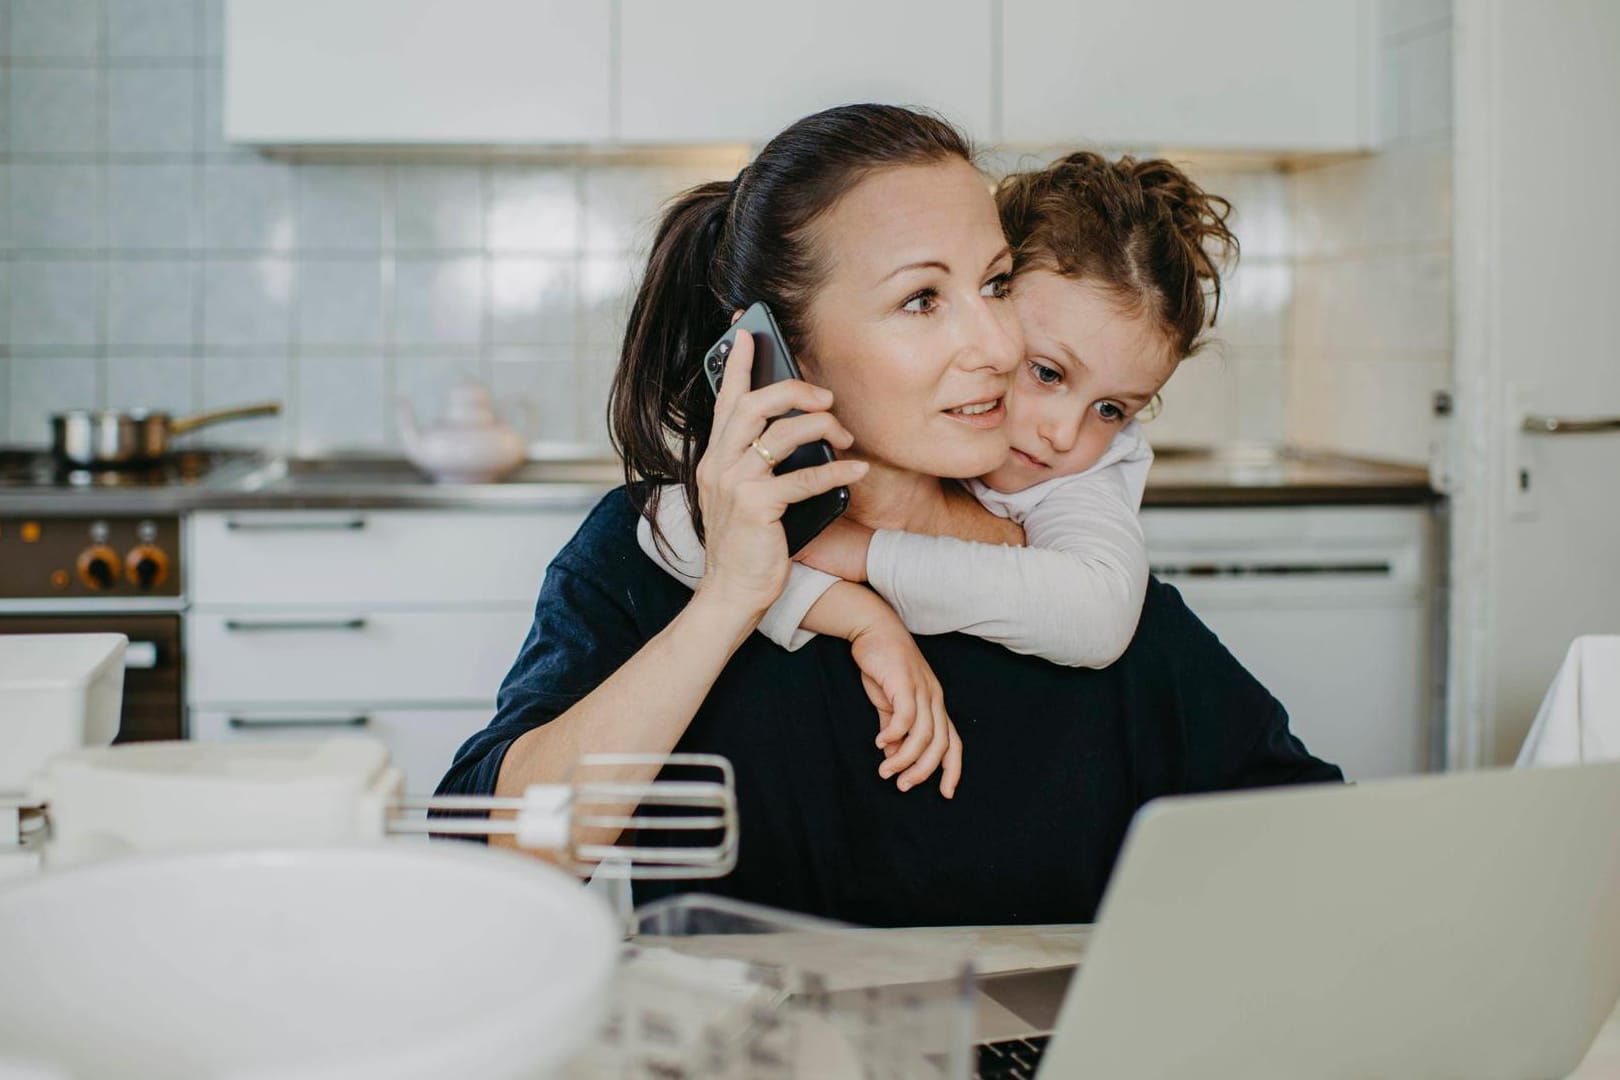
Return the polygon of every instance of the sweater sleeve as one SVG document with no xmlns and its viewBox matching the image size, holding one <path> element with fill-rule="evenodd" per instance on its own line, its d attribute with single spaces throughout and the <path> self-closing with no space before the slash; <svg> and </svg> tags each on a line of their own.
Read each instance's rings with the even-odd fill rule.
<svg viewBox="0 0 1620 1080">
<path fill-rule="evenodd" d="M 690 589 L 697 589 L 705 571 L 705 551 L 696 534 L 684 487 L 666 484 L 661 490 L 657 513 L 659 525 L 668 546 L 657 544 L 650 524 L 644 517 L 637 521 L 637 540 L 643 552 L 665 571 Z M 757 630 L 769 640 L 789 651 L 796 651 L 817 635 L 800 627 L 809 611 L 838 578 L 796 562 L 790 568 L 788 580 L 781 595 L 766 612 Z"/>
<path fill-rule="evenodd" d="M 1023 548 L 888 531 L 875 532 L 867 555 L 870 585 L 891 604 L 914 634 L 965 632 L 1064 666 L 1102 668 L 1115 662 L 1130 642 L 1139 618 L 1148 576 L 1147 556 L 1129 477 L 1118 465 L 1078 475 L 1054 486 L 1023 520 L 1029 546 Z"/>
</svg>

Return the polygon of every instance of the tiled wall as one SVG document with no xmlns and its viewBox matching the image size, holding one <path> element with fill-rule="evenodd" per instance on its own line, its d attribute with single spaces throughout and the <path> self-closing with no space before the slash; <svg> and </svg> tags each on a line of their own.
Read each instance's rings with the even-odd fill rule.
<svg viewBox="0 0 1620 1080">
<path fill-rule="evenodd" d="M 1429 461 L 1433 392 L 1449 386 L 1451 371 L 1451 25 L 1449 0 L 1384 0 L 1382 30 L 1384 150 L 1376 156 L 1291 174 L 1288 191 L 1293 232 L 1293 302 L 1288 317 L 1286 435 L 1291 442 L 1421 464 Z"/>
<path fill-rule="evenodd" d="M 0 357 L 0 442 L 43 443 L 50 411 L 89 404 L 158 406 L 180 411 L 262 399 L 283 400 L 284 416 L 217 427 L 210 440 L 307 448 L 386 446 L 396 439 L 394 399 L 402 394 L 432 416 L 447 386 L 466 375 L 487 381 L 506 400 L 528 406 L 518 418 L 536 439 L 560 448 L 601 445 L 603 405 L 638 228 L 665 194 L 712 176 L 733 176 L 740 163 L 734 154 L 659 166 L 288 163 L 229 146 L 221 138 L 220 0 L 0 0 L 4 125 L 0 132 L 0 205 L 7 208 L 0 265 L 0 313 L 8 348 Z"/>
<path fill-rule="evenodd" d="M 286 404 L 283 416 L 218 427 L 210 440 L 311 450 L 397 445 L 394 401 L 402 396 L 431 416 L 448 385 L 467 376 L 489 382 L 543 451 L 583 451 L 605 445 L 603 406 L 627 297 L 653 215 L 663 197 L 706 178 L 732 176 L 742 162 L 732 153 L 687 158 L 682 164 L 348 163 L 275 161 L 221 140 L 220 0 L 0 0 L 0 255 L 0 316 L 8 348 L 0 354 L 0 442 L 43 443 L 50 411 L 88 404 L 194 409 L 274 397 Z M 1444 375 L 1448 160 L 1434 111 L 1436 40 L 1450 31 L 1441 5 L 1391 3 L 1387 77 L 1400 86 L 1390 124 L 1403 127 L 1389 154 L 1304 173 L 1193 170 L 1203 184 L 1232 200 L 1243 252 L 1209 350 L 1183 363 L 1150 430 L 1159 444 L 1282 439 L 1422 459 L 1427 404 L 1407 392 Z"/>
</svg>

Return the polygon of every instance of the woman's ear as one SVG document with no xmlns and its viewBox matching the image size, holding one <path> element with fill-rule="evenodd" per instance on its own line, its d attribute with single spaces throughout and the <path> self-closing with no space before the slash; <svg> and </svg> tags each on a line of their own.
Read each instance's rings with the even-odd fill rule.
<svg viewBox="0 0 1620 1080">
<path fill-rule="evenodd" d="M 730 324 L 733 325 L 744 315 L 744 309 L 735 309 L 731 317 Z"/>
</svg>

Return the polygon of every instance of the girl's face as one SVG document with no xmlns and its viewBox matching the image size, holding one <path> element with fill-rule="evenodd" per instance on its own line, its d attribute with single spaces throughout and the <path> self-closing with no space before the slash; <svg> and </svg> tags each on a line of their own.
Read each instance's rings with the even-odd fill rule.
<svg viewBox="0 0 1620 1080">
<path fill-rule="evenodd" d="M 1108 292 L 1092 284 L 1043 270 L 1030 270 L 1018 277 L 1012 298 L 1026 342 L 1022 366 L 1013 379 L 1007 398 L 1009 455 L 981 478 L 990 488 L 1005 493 L 1020 491 L 1042 481 L 1083 471 L 1100 458 L 1119 429 L 1149 403 L 1176 368 L 1167 337 L 1146 313 L 1123 310 Z"/>
<path fill-rule="evenodd" d="M 834 392 L 833 410 L 855 439 L 852 455 L 900 470 L 941 477 L 968 478 L 1002 464 L 1008 452 L 1004 395 L 1024 351 L 1017 319 L 1007 295 L 1012 261 L 991 195 L 979 173 L 964 160 L 884 169 L 863 179 L 814 225 L 810 248 L 825 263 L 825 277 L 807 312 L 808 343 L 800 360 L 808 378 Z"/>
</svg>

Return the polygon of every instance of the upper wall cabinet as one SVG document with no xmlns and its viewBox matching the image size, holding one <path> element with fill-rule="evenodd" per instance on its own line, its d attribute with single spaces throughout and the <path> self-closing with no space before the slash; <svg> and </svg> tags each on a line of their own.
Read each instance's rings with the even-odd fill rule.
<svg viewBox="0 0 1620 1080">
<path fill-rule="evenodd" d="M 941 0 L 925 5 L 849 0 L 817 0 L 813 3 L 763 3 L 734 0 L 621 0 L 621 140 L 631 143 L 763 142 L 795 119 L 831 105 L 868 100 L 929 106 L 980 138 L 990 137 L 993 90 L 992 12 L 990 0 Z"/>
<path fill-rule="evenodd" d="M 1111 145 L 1259 151 L 1325 151 L 1366 149 L 1376 141 L 1376 26 L 1371 0 L 1153 0 L 1149 4 L 1106 0 L 1002 0 L 1002 139 L 1017 144 L 1048 144 L 1081 141 Z"/>
<path fill-rule="evenodd" d="M 612 11 L 602 0 L 226 0 L 225 136 L 232 141 L 271 144 L 529 144 L 601 142 L 612 138 Z"/>
</svg>

